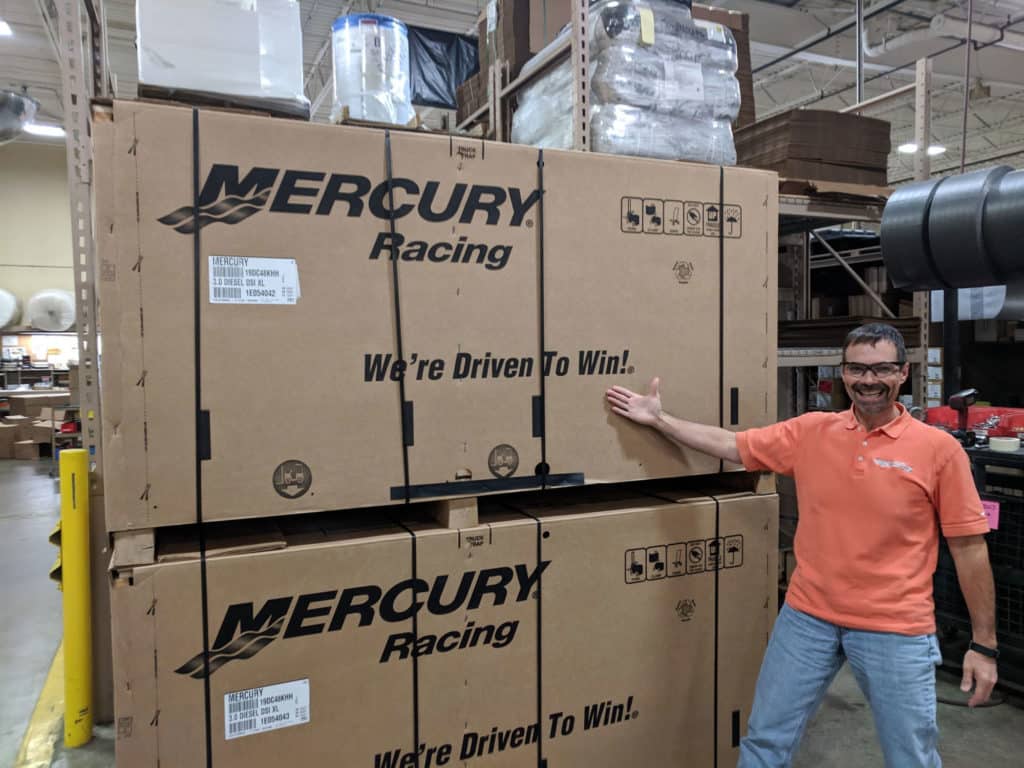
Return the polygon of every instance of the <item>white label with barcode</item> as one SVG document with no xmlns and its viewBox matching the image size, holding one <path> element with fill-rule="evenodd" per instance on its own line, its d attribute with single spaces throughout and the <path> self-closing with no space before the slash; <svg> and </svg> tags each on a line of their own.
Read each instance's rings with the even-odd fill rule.
<svg viewBox="0 0 1024 768">
<path fill-rule="evenodd" d="M 209 256 L 209 301 L 215 304 L 296 304 L 301 295 L 296 260 L 287 258 L 265 258 L 230 256 Z"/>
<path fill-rule="evenodd" d="M 227 740 L 302 724 L 310 721 L 309 697 L 309 679 L 294 681 L 228 693 L 224 695 L 225 736 Z"/>
</svg>

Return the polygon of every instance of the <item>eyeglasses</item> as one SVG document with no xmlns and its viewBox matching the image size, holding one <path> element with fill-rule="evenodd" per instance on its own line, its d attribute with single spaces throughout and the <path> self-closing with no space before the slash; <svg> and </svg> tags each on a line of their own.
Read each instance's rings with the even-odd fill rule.
<svg viewBox="0 0 1024 768">
<path fill-rule="evenodd" d="M 876 378 L 885 378 L 895 376 L 901 372 L 904 362 L 882 362 L 869 365 L 865 364 L 845 362 L 842 365 L 843 371 L 848 375 L 854 378 L 862 378 L 867 375 L 868 370 L 872 372 Z"/>
</svg>

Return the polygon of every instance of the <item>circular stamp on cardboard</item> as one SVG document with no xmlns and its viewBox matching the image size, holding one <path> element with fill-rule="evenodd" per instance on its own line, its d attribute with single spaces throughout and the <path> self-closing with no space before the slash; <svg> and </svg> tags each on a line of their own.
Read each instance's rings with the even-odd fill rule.
<svg viewBox="0 0 1024 768">
<path fill-rule="evenodd" d="M 273 474 L 273 485 L 276 492 L 284 498 L 293 499 L 303 496 L 311 488 L 312 477 L 311 470 L 307 464 L 299 460 L 287 460 L 278 465 Z"/>
<path fill-rule="evenodd" d="M 519 464 L 519 456 L 517 450 L 513 447 L 507 444 L 498 444 L 490 452 L 488 459 L 488 465 L 491 472 L 496 478 L 506 478 L 512 476 L 518 468 Z"/>
</svg>

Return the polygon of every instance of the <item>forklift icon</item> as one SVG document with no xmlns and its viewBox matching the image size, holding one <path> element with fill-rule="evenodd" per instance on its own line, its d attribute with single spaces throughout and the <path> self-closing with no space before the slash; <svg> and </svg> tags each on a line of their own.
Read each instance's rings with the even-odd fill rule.
<svg viewBox="0 0 1024 768">
<path fill-rule="evenodd" d="M 642 198 L 638 198 L 624 197 L 621 202 L 621 220 L 620 224 L 622 232 L 635 233 L 643 232 L 642 212 L 644 207 Z"/>
<path fill-rule="evenodd" d="M 641 549 L 628 550 L 625 554 L 625 581 L 628 583 L 637 583 L 646 579 L 647 571 L 645 559 L 645 550 Z"/>
</svg>

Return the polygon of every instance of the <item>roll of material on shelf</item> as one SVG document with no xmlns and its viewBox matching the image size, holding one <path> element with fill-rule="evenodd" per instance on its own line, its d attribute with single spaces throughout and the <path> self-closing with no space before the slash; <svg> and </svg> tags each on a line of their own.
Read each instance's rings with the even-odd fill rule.
<svg viewBox="0 0 1024 768">
<path fill-rule="evenodd" d="M 0 328 L 6 328 L 15 324 L 19 321 L 21 313 L 20 303 L 17 297 L 8 291 L 0 289 Z"/>
<path fill-rule="evenodd" d="M 69 330 L 75 324 L 75 303 L 73 294 L 69 291 L 57 289 L 45 289 L 32 295 L 26 305 L 24 321 L 32 327 L 43 331 L 60 332 Z"/>
<path fill-rule="evenodd" d="M 959 175 L 909 184 L 898 189 L 889 200 L 884 211 L 881 232 L 883 258 L 896 287 L 916 290 L 1001 285 L 1024 280 L 1024 250 L 1020 246 L 1024 233 L 1024 171 L 1014 171 L 1007 165 Z"/>
</svg>

